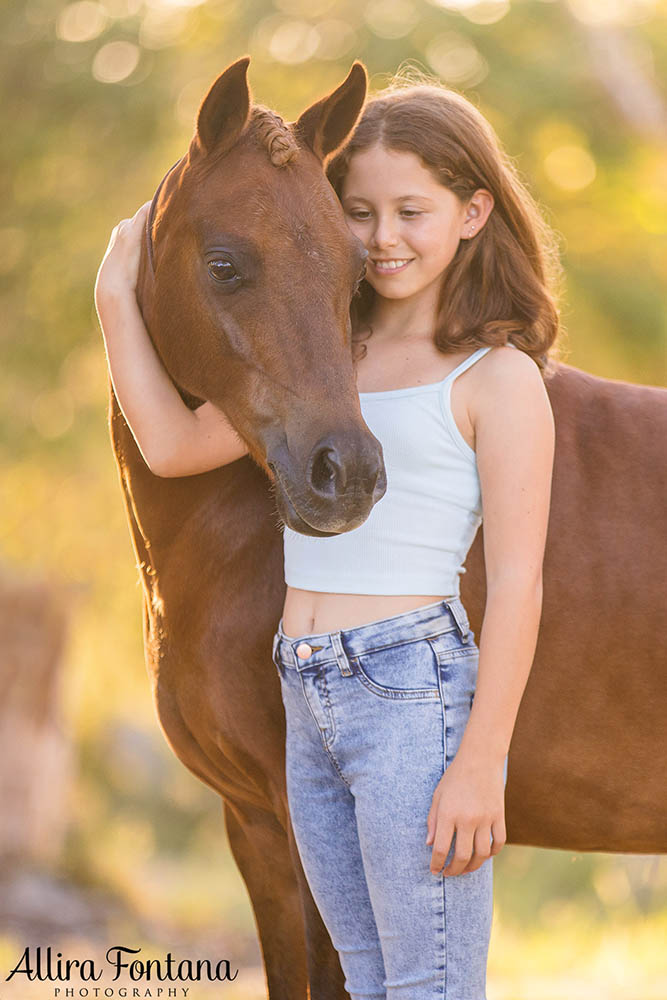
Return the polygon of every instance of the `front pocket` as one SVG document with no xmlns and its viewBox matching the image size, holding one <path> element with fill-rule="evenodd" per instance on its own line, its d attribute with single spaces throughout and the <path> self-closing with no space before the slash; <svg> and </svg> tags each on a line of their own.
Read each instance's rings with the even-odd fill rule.
<svg viewBox="0 0 667 1000">
<path fill-rule="evenodd" d="M 421 699 L 430 700 L 439 698 L 438 669 L 437 658 L 431 645 L 427 638 L 371 650 L 350 658 L 354 672 L 361 684 L 370 691 L 380 697 L 391 699 Z"/>
</svg>

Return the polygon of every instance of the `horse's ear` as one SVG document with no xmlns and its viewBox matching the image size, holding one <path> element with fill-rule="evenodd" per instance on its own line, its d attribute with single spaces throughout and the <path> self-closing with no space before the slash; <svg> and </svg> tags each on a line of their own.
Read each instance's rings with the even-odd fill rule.
<svg viewBox="0 0 667 1000">
<path fill-rule="evenodd" d="M 368 86 L 368 76 L 364 65 L 359 61 L 355 61 L 347 77 L 337 89 L 305 110 L 294 124 L 294 132 L 298 139 L 309 147 L 322 162 L 342 144 L 352 130 L 357 121 L 365 100 Z"/>
<path fill-rule="evenodd" d="M 251 100 L 251 95 L 246 75 L 250 57 L 245 55 L 226 69 L 214 82 L 200 106 L 197 118 L 195 138 L 204 155 L 214 152 L 220 153 L 229 149 L 236 143 L 247 121 Z"/>
</svg>

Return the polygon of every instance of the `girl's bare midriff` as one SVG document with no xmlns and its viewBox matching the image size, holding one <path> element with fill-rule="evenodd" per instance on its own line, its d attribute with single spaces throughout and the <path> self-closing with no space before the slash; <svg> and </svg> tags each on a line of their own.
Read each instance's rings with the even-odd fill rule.
<svg viewBox="0 0 667 1000">
<path fill-rule="evenodd" d="M 329 632 L 354 627 L 376 621 L 436 602 L 449 595 L 423 596 L 347 594 L 306 591 L 288 587 L 283 611 L 283 632 L 292 638 Z"/>
</svg>

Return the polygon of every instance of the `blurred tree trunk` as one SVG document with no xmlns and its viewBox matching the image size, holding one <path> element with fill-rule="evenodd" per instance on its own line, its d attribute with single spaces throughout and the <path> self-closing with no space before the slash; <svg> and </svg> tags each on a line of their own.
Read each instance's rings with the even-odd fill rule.
<svg viewBox="0 0 667 1000">
<path fill-rule="evenodd" d="M 67 590 L 50 581 L 18 575 L 16 570 L 0 566 L 0 813 L 0 865 L 16 860 L 50 864 L 57 859 L 62 846 L 68 819 L 67 804 L 71 767 L 71 743 L 60 722 L 60 693 L 63 653 L 68 627 L 68 606 L 64 595 Z"/>
</svg>

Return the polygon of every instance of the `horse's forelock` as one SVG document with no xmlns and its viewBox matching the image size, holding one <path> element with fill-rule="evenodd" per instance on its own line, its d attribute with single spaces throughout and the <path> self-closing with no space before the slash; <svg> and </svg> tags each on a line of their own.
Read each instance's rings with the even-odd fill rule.
<svg viewBox="0 0 667 1000">
<path fill-rule="evenodd" d="M 272 110 L 261 105 L 253 105 L 251 110 L 249 123 L 253 133 L 267 150 L 271 163 L 275 166 L 283 166 L 293 158 L 300 148 L 293 134 L 280 116 Z"/>
</svg>

